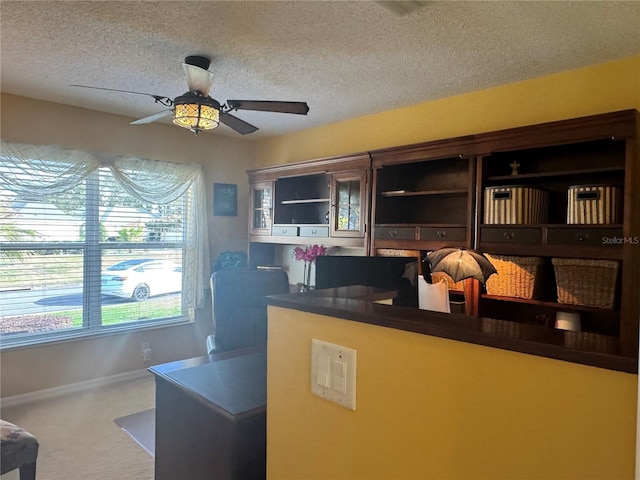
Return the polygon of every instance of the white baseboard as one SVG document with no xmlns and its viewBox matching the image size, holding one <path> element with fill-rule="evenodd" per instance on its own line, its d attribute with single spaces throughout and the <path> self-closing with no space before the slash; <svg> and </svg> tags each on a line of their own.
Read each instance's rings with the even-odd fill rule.
<svg viewBox="0 0 640 480">
<path fill-rule="evenodd" d="M 60 396 L 110 385 L 125 381 L 143 378 L 153 374 L 144 369 L 133 371 L 89 380 L 75 383 L 27 393 L 8 397 L 0 399 L 2 408 L 8 408 L 33 402 L 52 399 Z"/>
</svg>

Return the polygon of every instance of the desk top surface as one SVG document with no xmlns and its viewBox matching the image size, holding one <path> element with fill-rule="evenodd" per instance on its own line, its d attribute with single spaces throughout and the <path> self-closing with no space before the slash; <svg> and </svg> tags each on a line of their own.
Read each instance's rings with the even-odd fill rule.
<svg viewBox="0 0 640 480">
<path fill-rule="evenodd" d="M 149 368 L 153 374 L 181 389 L 188 394 L 198 397 L 212 407 L 220 410 L 224 414 L 232 418 L 266 408 L 266 352 L 262 351 L 219 359 L 212 356 L 193 359 L 189 362 L 174 362 Z"/>
</svg>

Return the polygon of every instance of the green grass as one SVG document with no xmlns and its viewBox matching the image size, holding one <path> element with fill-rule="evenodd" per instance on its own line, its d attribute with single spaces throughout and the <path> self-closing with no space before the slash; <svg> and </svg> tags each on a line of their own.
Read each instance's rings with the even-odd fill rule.
<svg viewBox="0 0 640 480">
<path fill-rule="evenodd" d="M 102 325 L 114 325 L 138 321 L 180 316 L 181 312 L 180 301 L 177 297 L 172 299 L 151 299 L 144 302 L 133 302 L 116 305 L 103 305 L 102 310 Z M 56 312 L 56 315 L 65 316 L 71 318 L 74 327 L 82 327 L 82 309 L 73 309 L 64 311 Z"/>
<path fill-rule="evenodd" d="M 104 305 L 102 311 L 102 326 L 131 324 L 146 320 L 151 321 L 166 318 L 177 317 L 181 316 L 180 298 L 165 298 L 161 297 L 137 303 L 133 302 L 116 305 Z M 51 331 L 72 328 L 83 328 L 82 308 L 77 308 L 52 312 L 44 312 L 32 314 L 0 318 L 0 334 Z"/>
</svg>

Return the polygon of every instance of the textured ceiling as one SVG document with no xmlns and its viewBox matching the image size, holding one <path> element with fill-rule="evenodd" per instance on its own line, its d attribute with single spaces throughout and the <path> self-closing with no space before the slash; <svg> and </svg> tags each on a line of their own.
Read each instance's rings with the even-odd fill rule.
<svg viewBox="0 0 640 480">
<path fill-rule="evenodd" d="M 210 95 L 222 103 L 229 99 L 306 101 L 311 109 L 308 116 L 242 111 L 234 114 L 261 129 L 242 138 L 257 139 L 432 100 L 640 54 L 640 1 L 419 2 L 423 7 L 407 15 L 394 14 L 380 2 L 358 1 L 226 1 L 153 2 L 97 1 L 2 1 L 0 15 L 0 59 L 2 92 L 123 115 L 133 120 L 163 110 L 150 97 L 69 87 L 78 84 L 143 92 L 174 98 L 187 90 L 181 65 L 185 56 L 198 54 L 212 57 L 211 71 L 216 75 Z M 213 132 L 240 137 L 225 125 Z M 144 129 L 145 124 L 130 127 Z"/>
</svg>

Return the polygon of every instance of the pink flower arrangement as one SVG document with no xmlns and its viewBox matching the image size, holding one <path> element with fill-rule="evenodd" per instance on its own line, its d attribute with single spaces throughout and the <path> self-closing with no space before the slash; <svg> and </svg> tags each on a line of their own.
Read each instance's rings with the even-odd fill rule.
<svg viewBox="0 0 640 480">
<path fill-rule="evenodd" d="M 307 290 L 310 288 L 311 265 L 313 264 L 318 256 L 322 256 L 326 254 L 326 247 L 319 245 L 314 245 L 306 248 L 296 247 L 293 252 L 293 257 L 298 261 L 305 261 L 304 270 L 304 283 L 301 284 L 302 289 Z"/>
<path fill-rule="evenodd" d="M 294 250 L 294 258 L 299 261 L 301 260 L 310 263 L 314 263 L 316 258 L 316 257 L 325 255 L 326 251 L 326 247 L 317 245 L 313 245 L 303 249 L 300 247 L 296 247 Z"/>
</svg>

